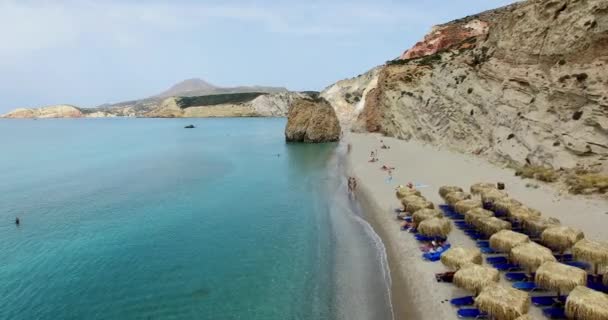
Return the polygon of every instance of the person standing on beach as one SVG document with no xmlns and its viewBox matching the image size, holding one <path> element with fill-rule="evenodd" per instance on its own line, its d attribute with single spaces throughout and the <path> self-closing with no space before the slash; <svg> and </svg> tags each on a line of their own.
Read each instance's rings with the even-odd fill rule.
<svg viewBox="0 0 608 320">
<path fill-rule="evenodd" d="M 355 178 L 353 176 L 352 179 L 352 191 L 355 191 L 357 186 L 357 182 Z"/>
</svg>

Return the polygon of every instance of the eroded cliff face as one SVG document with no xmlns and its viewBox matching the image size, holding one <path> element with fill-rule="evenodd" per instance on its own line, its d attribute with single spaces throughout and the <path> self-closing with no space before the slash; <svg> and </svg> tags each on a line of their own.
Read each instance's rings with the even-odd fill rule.
<svg viewBox="0 0 608 320">
<path fill-rule="evenodd" d="M 16 109 L 2 116 L 5 118 L 79 118 L 84 116 L 80 109 L 70 105 L 57 105 L 55 106 L 51 106 L 40 108 L 34 108 L 30 109 L 26 108 L 22 108 Z"/>
<path fill-rule="evenodd" d="M 330 86 L 321 92 L 320 96 L 327 100 L 333 106 L 340 121 L 346 127 L 350 126 L 352 122 L 356 119 L 358 115 L 363 109 L 365 101 L 370 90 L 376 87 L 379 73 L 382 68 L 378 67 L 363 74 L 353 78 L 340 81 Z"/>
<path fill-rule="evenodd" d="M 338 141 L 341 133 L 341 129 L 339 121 L 334 110 L 327 100 L 320 98 L 315 99 L 311 98 L 302 98 L 297 100 L 289 107 L 288 120 L 285 130 L 286 141 L 291 142 L 296 142 L 317 143 Z"/>
<path fill-rule="evenodd" d="M 550 166 L 556 169 L 580 167 L 594 171 L 608 172 L 608 0 L 532 0 L 473 16 L 435 28 L 425 40 L 406 52 L 401 59 L 387 64 L 379 72 L 377 87 L 370 90 L 365 99 L 365 105 L 354 127 L 406 139 L 414 139 L 448 147 L 462 152 L 478 154 L 497 161 Z"/>
</svg>

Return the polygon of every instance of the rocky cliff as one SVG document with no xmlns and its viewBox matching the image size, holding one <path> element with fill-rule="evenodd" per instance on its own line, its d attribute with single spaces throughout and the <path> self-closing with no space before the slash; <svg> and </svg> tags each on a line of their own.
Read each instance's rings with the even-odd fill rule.
<svg viewBox="0 0 608 320">
<path fill-rule="evenodd" d="M 300 98 L 293 102 L 289 109 L 288 116 L 288 120 L 285 131 L 286 142 L 297 142 L 316 143 L 338 141 L 341 133 L 341 127 L 336 113 L 328 101 L 322 98 Z"/>
<path fill-rule="evenodd" d="M 377 72 L 377 84 L 368 90 L 363 108 L 352 128 L 408 139 L 413 139 L 451 148 L 461 152 L 472 153 L 503 163 L 525 164 L 595 172 L 608 172 L 608 0 L 532 0 L 518 3 L 435 27 L 427 37 L 396 59 L 364 76 L 372 79 Z M 324 97 L 332 92 L 352 92 L 348 85 L 339 83 L 324 92 Z M 345 109 L 340 101 L 347 96 L 342 93 L 340 98 L 328 98 L 337 110 Z"/>
<path fill-rule="evenodd" d="M 16 109 L 0 117 L 9 118 L 66 118 L 89 117 L 97 118 L 104 117 L 209 117 L 274 116 L 283 117 L 287 115 L 288 106 L 294 99 L 303 96 L 303 94 L 288 91 L 284 88 L 276 87 L 253 86 L 223 87 L 216 86 L 200 79 L 188 79 L 174 85 L 167 90 L 157 95 L 142 99 L 111 104 L 102 105 L 95 108 L 80 108 L 69 105 L 65 105 L 37 108 L 24 108 Z"/>
<path fill-rule="evenodd" d="M 22 108 L 16 109 L 2 116 L 2 117 L 7 118 L 79 118 L 84 116 L 80 109 L 74 106 L 68 105 L 56 105 L 45 107 L 28 109 L 30 108 Z"/>
</svg>

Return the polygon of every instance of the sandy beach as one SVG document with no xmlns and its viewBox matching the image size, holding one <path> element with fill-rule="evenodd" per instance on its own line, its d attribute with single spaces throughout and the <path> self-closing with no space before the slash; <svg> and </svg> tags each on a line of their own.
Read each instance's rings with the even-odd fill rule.
<svg viewBox="0 0 608 320">
<path fill-rule="evenodd" d="M 401 231 L 393 210 L 401 206 L 394 193 L 395 186 L 411 182 L 416 185 L 425 197 L 437 205 L 443 203 L 438 194 L 438 188 L 443 185 L 457 185 L 467 189 L 475 182 L 504 182 L 509 195 L 529 206 L 539 210 L 546 216 L 560 219 L 563 225 L 579 228 L 583 230 L 587 239 L 607 241 L 608 235 L 604 228 L 608 223 L 608 201 L 558 193 L 552 186 L 535 181 L 525 180 L 515 176 L 512 170 L 499 167 L 482 159 L 417 143 L 388 138 L 373 134 L 354 134 L 348 134 L 345 140 L 353 146 L 349 154 L 348 172 L 358 180 L 357 197 L 366 213 L 366 217 L 383 240 L 387 249 L 392 278 L 392 295 L 396 319 L 457 319 L 456 310 L 449 303 L 448 299 L 471 294 L 450 284 L 437 283 L 434 278 L 435 273 L 447 271 L 440 262 L 427 262 L 422 259 L 419 244 L 410 233 Z M 475 243 L 460 230 L 454 229 L 448 239 L 453 246 L 475 247 Z M 395 167 L 391 180 L 387 173 L 379 168 L 383 165 Z M 369 163 L 370 152 L 378 150 L 379 162 Z M 530 313 L 535 318 L 540 318 L 540 309 L 532 307 Z M 534 189 L 525 186 L 531 182 L 537 183 L 540 188 Z M 381 139 L 391 149 L 381 149 Z"/>
</svg>

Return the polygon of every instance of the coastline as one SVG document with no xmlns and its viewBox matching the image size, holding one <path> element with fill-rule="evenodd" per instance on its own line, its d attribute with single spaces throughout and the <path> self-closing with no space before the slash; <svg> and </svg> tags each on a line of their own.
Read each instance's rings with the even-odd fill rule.
<svg viewBox="0 0 608 320">
<path fill-rule="evenodd" d="M 559 218 L 566 225 L 582 229 L 588 239 L 608 240 L 608 235 L 600 227 L 608 223 L 608 201 L 564 194 L 560 194 L 549 185 L 539 183 L 539 189 L 532 189 L 525 186 L 530 181 L 515 177 L 511 170 L 498 167 L 482 159 L 429 146 L 381 136 L 376 134 L 362 134 L 350 133 L 343 139 L 353 147 L 347 158 L 347 173 L 358 180 L 356 195 L 366 218 L 383 241 L 387 251 L 392 281 L 391 288 L 395 319 L 457 319 L 456 311 L 447 300 L 468 294 L 450 284 L 436 282 L 433 274 L 447 270 L 442 264 L 427 262 L 422 259 L 418 244 L 410 233 L 400 231 L 394 212 L 400 205 L 395 197 L 394 188 L 398 185 L 410 182 L 423 185 L 419 189 L 426 197 L 437 205 L 443 203 L 437 192 L 440 185 L 458 185 L 467 189 L 472 183 L 484 181 L 505 183 L 507 192 L 515 198 L 532 207 L 540 210 L 546 216 Z M 476 244 L 456 228 L 449 236 L 451 245 L 471 247 Z M 381 165 L 394 166 L 393 178 L 389 181 L 386 172 L 380 170 Z M 368 163 L 370 150 L 378 150 L 380 162 Z M 390 149 L 381 149 L 381 139 Z"/>
</svg>

